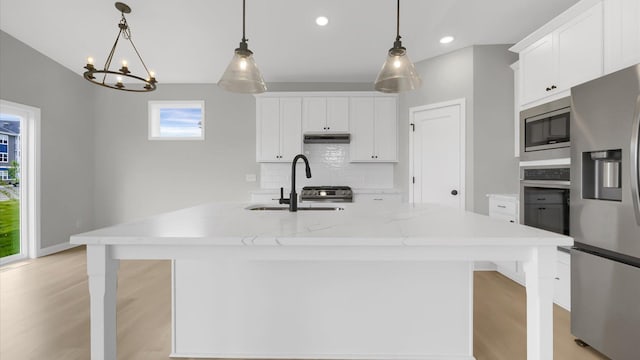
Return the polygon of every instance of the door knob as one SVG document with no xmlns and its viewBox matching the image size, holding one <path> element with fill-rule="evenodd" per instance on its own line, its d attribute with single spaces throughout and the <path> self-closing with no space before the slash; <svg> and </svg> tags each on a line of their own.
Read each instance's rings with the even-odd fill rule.
<svg viewBox="0 0 640 360">
<path fill-rule="evenodd" d="M 458 193 L 458 191 L 456 190 L 452 190 L 451 193 L 452 195 L 456 196 Z"/>
</svg>

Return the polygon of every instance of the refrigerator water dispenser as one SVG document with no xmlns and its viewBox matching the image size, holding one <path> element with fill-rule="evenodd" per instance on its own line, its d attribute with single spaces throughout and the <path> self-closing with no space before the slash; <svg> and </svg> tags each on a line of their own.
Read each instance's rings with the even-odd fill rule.
<svg viewBox="0 0 640 360">
<path fill-rule="evenodd" d="M 588 152 L 583 152 L 582 197 L 586 199 L 590 199 L 616 201 L 622 201 L 621 177 L 622 165 L 621 167 L 622 153 L 620 148 L 615 150 L 611 150 Z"/>
</svg>

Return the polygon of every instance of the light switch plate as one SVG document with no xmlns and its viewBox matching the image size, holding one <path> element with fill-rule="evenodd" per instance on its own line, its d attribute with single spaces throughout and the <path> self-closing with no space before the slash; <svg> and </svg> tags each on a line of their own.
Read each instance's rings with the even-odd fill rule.
<svg viewBox="0 0 640 360">
<path fill-rule="evenodd" d="M 246 174 L 245 176 L 246 182 L 255 182 L 257 181 L 257 177 L 256 174 Z"/>
</svg>

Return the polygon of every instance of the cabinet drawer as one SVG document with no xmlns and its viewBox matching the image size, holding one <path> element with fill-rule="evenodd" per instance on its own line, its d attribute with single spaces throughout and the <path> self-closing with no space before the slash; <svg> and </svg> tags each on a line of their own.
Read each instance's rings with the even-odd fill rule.
<svg viewBox="0 0 640 360">
<path fill-rule="evenodd" d="M 492 212 L 491 217 L 496 219 L 503 220 L 513 223 L 518 223 L 516 216 L 511 214 L 497 213 L 493 213 Z"/>
<path fill-rule="evenodd" d="M 354 194 L 354 202 L 384 202 L 399 203 L 401 202 L 401 198 L 400 194 Z"/>
<path fill-rule="evenodd" d="M 499 214 L 503 214 L 510 215 L 514 217 L 517 215 L 516 203 L 512 201 L 492 199 L 489 206 L 490 206 L 489 211 L 492 217 L 494 213 Z"/>
</svg>

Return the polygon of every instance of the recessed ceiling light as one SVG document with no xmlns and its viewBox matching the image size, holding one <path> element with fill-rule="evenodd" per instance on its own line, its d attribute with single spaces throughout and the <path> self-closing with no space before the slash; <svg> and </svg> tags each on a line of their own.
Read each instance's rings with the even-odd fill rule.
<svg viewBox="0 0 640 360">
<path fill-rule="evenodd" d="M 445 36 L 441 38 L 440 41 L 441 44 L 446 44 L 451 43 L 454 39 L 454 37 L 452 36 Z"/>
<path fill-rule="evenodd" d="M 324 16 L 320 16 L 316 18 L 316 24 L 319 26 L 326 26 L 328 23 L 328 18 Z"/>
</svg>

